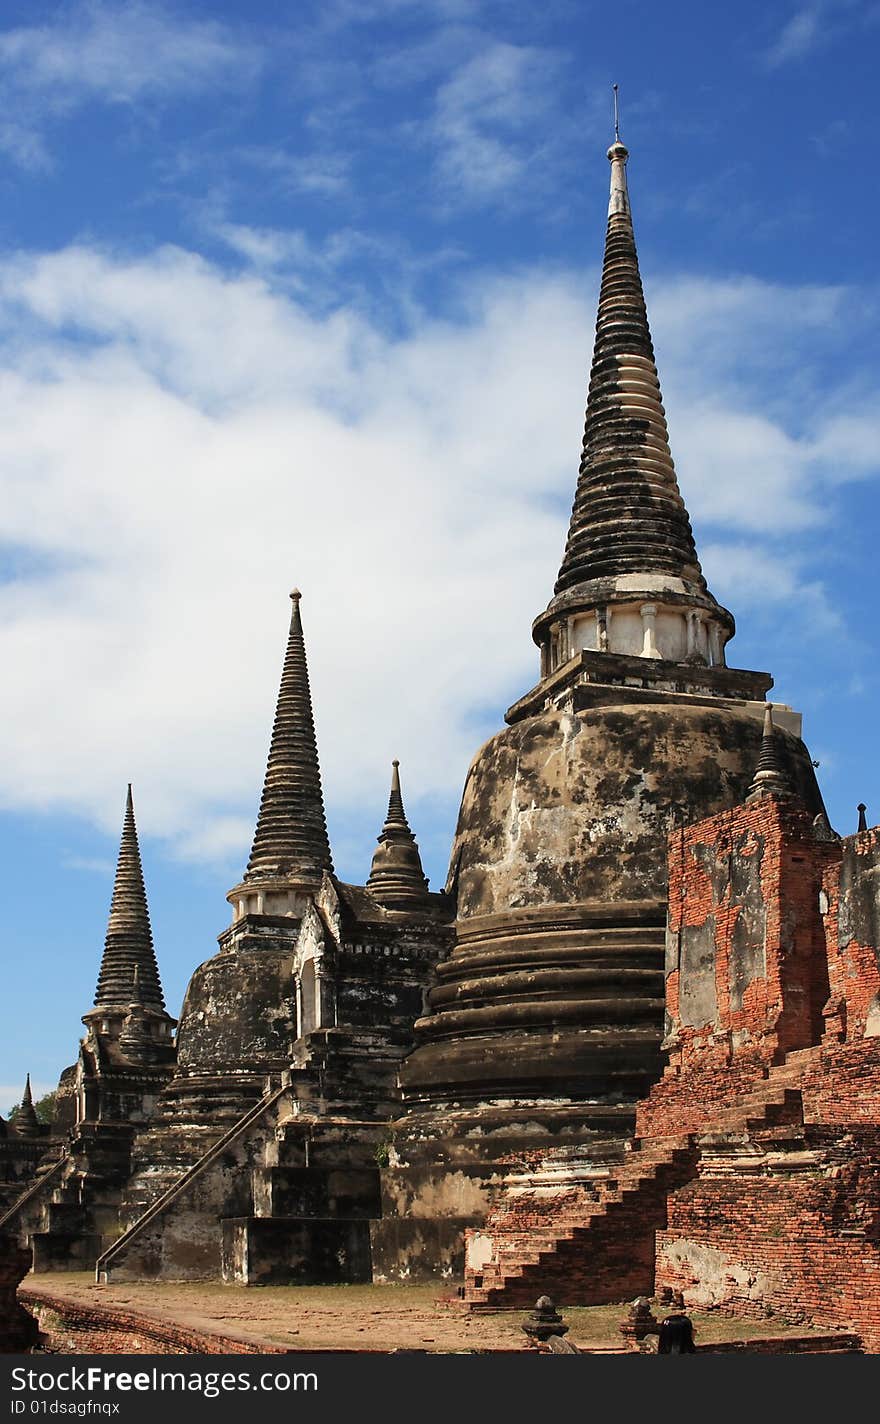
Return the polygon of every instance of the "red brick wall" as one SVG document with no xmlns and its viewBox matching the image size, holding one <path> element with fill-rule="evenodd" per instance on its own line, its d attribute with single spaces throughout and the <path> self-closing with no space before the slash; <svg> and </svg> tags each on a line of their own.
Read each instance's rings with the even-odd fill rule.
<svg viewBox="0 0 880 1424">
<path fill-rule="evenodd" d="M 827 1013 L 829 1039 L 857 1040 L 868 1033 L 880 1034 L 880 954 L 878 950 L 880 867 L 880 827 L 849 837 L 842 844 L 839 855 L 825 870 L 822 887 L 827 901 L 823 920 L 827 949 L 830 993 Z M 874 1008 L 874 1022 L 868 1023 Z"/>
<path fill-rule="evenodd" d="M 880 1038 L 867 1038 L 853 1043 L 823 1046 L 808 1066 L 801 1084 L 804 1107 L 804 1118 L 807 1123 L 846 1126 L 858 1124 L 880 1124 Z"/>
<path fill-rule="evenodd" d="M 636 1106 L 636 1136 L 643 1138 L 662 1136 L 678 1136 L 707 1130 L 708 1125 L 722 1113 L 736 1107 L 744 1097 L 764 1081 L 765 1072 L 762 1064 L 741 1064 L 693 1069 L 687 1073 L 667 1073 L 652 1089 L 648 1097 Z"/>
<path fill-rule="evenodd" d="M 872 1166 L 863 1160 L 839 1167 L 837 1177 L 704 1177 L 669 1197 L 667 1229 L 657 1233 L 656 1284 L 682 1291 L 690 1308 L 716 1306 L 726 1312 L 758 1318 L 771 1312 L 789 1321 L 849 1329 L 860 1335 L 870 1353 L 880 1352 L 880 1168 L 875 1148 Z"/>
<path fill-rule="evenodd" d="M 19 1298 L 38 1319 L 40 1328 L 48 1337 L 50 1350 L 67 1354 L 206 1354 L 210 1355 L 284 1353 L 283 1347 L 262 1346 L 227 1337 L 189 1330 L 171 1323 L 156 1321 L 139 1314 L 101 1306 L 85 1306 L 25 1288 L 19 1291 Z"/>
<path fill-rule="evenodd" d="M 769 1069 L 789 1051 L 818 1043 L 824 1028 L 823 1009 L 828 997 L 828 969 L 820 896 L 824 876 L 840 856 L 839 844 L 815 840 L 810 818 L 796 803 L 773 797 L 764 797 L 673 832 L 669 841 L 669 897 L 666 982 L 668 1070 L 637 1111 L 637 1133 L 641 1136 L 696 1132 L 761 1084 Z M 698 933 L 705 947 L 701 973 L 706 1006 L 704 1022 L 688 997 L 686 938 Z M 751 940 L 751 956 L 743 950 L 743 930 Z M 711 974 L 711 994 L 705 992 Z"/>
<path fill-rule="evenodd" d="M 657 1284 L 683 1290 L 691 1305 L 714 1304 L 730 1313 L 760 1316 L 769 1310 L 787 1319 L 856 1330 L 872 1352 L 880 1352 L 880 934 L 880 828 L 837 842 L 815 842 L 807 816 L 785 801 L 764 798 L 675 833 L 670 842 L 670 950 L 667 985 L 670 1067 L 637 1112 L 637 1132 L 644 1137 L 724 1129 L 722 1114 L 784 1082 L 801 1093 L 805 1152 L 814 1154 L 797 1174 L 769 1164 L 760 1176 L 747 1170 L 751 1160 L 729 1156 L 726 1175 L 714 1177 L 709 1159 L 701 1176 L 669 1198 L 667 1228 L 657 1234 Z M 702 1024 L 682 1022 L 687 989 L 680 977 L 682 929 L 696 927 L 705 950 L 697 975 L 714 956 L 714 1018 Z M 764 932 L 766 971 L 751 975 L 737 1007 L 730 992 L 734 929 L 744 911 Z M 776 1075 L 769 1070 L 792 1050 L 805 1048 Z M 760 874 L 749 873 L 747 859 L 760 853 Z"/>
<path fill-rule="evenodd" d="M 840 853 L 836 843 L 815 841 L 809 816 L 792 801 L 764 797 L 674 832 L 669 841 L 669 902 L 667 980 L 668 1039 L 671 1065 L 687 1071 L 712 1072 L 735 1061 L 759 1067 L 818 1040 L 828 988 L 824 933 L 818 904 L 824 868 Z M 714 1012 L 701 1023 L 687 1017 L 685 995 L 683 942 L 700 931 L 714 957 Z M 750 962 L 738 939 L 749 920 L 754 921 L 754 956 Z"/>
</svg>

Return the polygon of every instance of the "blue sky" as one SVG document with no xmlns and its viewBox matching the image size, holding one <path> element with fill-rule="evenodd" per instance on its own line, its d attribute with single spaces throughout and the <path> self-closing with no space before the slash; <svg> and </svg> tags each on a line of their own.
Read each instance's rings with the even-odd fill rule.
<svg viewBox="0 0 880 1424">
<path fill-rule="evenodd" d="M 878 526 L 878 4 L 865 0 L 737 4 L 490 0 L 298 0 L 298 4 L 6 3 L 0 38 L 0 747 L 0 861 L 4 909 L 1 1111 L 16 1098 L 26 1069 L 43 1088 L 72 1060 L 100 957 L 127 780 L 133 784 L 157 949 L 172 1013 L 193 967 L 211 954 L 253 830 L 294 582 L 301 587 L 328 814 L 338 873 L 363 882 L 386 804 L 390 758 L 400 757 L 405 798 L 433 886 L 442 883 L 460 789 L 471 754 L 537 674 L 529 623 L 551 595 L 575 482 L 607 199 L 610 83 L 619 82 L 637 238 L 676 462 L 710 587 L 739 620 L 730 662 L 774 672 L 776 699 L 798 706 L 835 826 L 851 832 L 859 799 L 880 817 L 875 738 L 878 636 L 873 604 Z"/>
</svg>

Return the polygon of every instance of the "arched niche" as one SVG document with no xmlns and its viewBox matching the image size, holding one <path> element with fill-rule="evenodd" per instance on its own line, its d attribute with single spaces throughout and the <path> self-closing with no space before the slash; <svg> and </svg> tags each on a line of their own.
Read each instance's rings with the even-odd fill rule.
<svg viewBox="0 0 880 1424">
<path fill-rule="evenodd" d="M 314 1031 L 319 1025 L 319 1011 L 317 994 L 318 986 L 314 958 L 307 958 L 302 966 L 299 978 L 299 1014 L 298 1037 L 302 1037 Z"/>
</svg>

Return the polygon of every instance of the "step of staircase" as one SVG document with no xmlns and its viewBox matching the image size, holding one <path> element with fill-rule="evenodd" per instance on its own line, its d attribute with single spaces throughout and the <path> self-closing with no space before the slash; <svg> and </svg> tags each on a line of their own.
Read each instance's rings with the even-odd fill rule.
<svg viewBox="0 0 880 1424">
<path fill-rule="evenodd" d="M 668 1192 L 694 1177 L 697 1159 L 696 1137 L 634 1140 L 620 1165 L 615 1165 L 602 1180 L 596 1180 L 594 1193 L 564 1183 L 551 1153 L 529 1173 L 527 1189 L 504 1193 L 479 1234 L 492 1238 L 493 1257 L 480 1266 L 466 1267 L 464 1301 L 470 1309 L 516 1307 L 525 1301 L 529 1292 L 545 1293 L 556 1272 L 562 1291 L 565 1287 L 564 1262 L 591 1261 L 597 1268 L 603 1254 L 609 1260 L 625 1246 L 628 1232 L 632 1241 L 650 1237 L 665 1224 Z M 718 1113 L 707 1136 L 750 1133 L 803 1124 L 803 1103 L 799 1084 L 807 1067 L 816 1059 L 816 1050 L 805 1050 L 772 1067 L 764 1081 L 733 1106 Z M 542 1180 L 559 1188 L 555 1195 L 541 1191 Z"/>
</svg>

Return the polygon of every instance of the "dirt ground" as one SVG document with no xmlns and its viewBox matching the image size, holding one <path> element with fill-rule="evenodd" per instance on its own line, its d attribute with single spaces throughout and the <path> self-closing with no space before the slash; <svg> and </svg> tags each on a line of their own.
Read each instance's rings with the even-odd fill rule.
<svg viewBox="0 0 880 1424">
<path fill-rule="evenodd" d="M 439 1353 L 477 1350 L 506 1351 L 527 1348 L 521 1326 L 527 1311 L 468 1314 L 436 1284 L 424 1285 L 267 1287 L 253 1288 L 205 1283 L 96 1284 L 91 1273 L 29 1276 L 23 1284 L 28 1289 L 79 1303 L 116 1307 L 197 1330 L 242 1340 L 305 1350 L 424 1350 Z M 585 1308 L 566 1308 L 563 1313 L 569 1328 L 568 1339 L 579 1346 L 617 1352 L 623 1344 L 618 1328 L 628 1309 L 625 1303 Z M 770 1321 L 736 1321 L 714 1315 L 691 1312 L 698 1343 L 805 1334 L 803 1327 L 787 1327 Z"/>
</svg>

